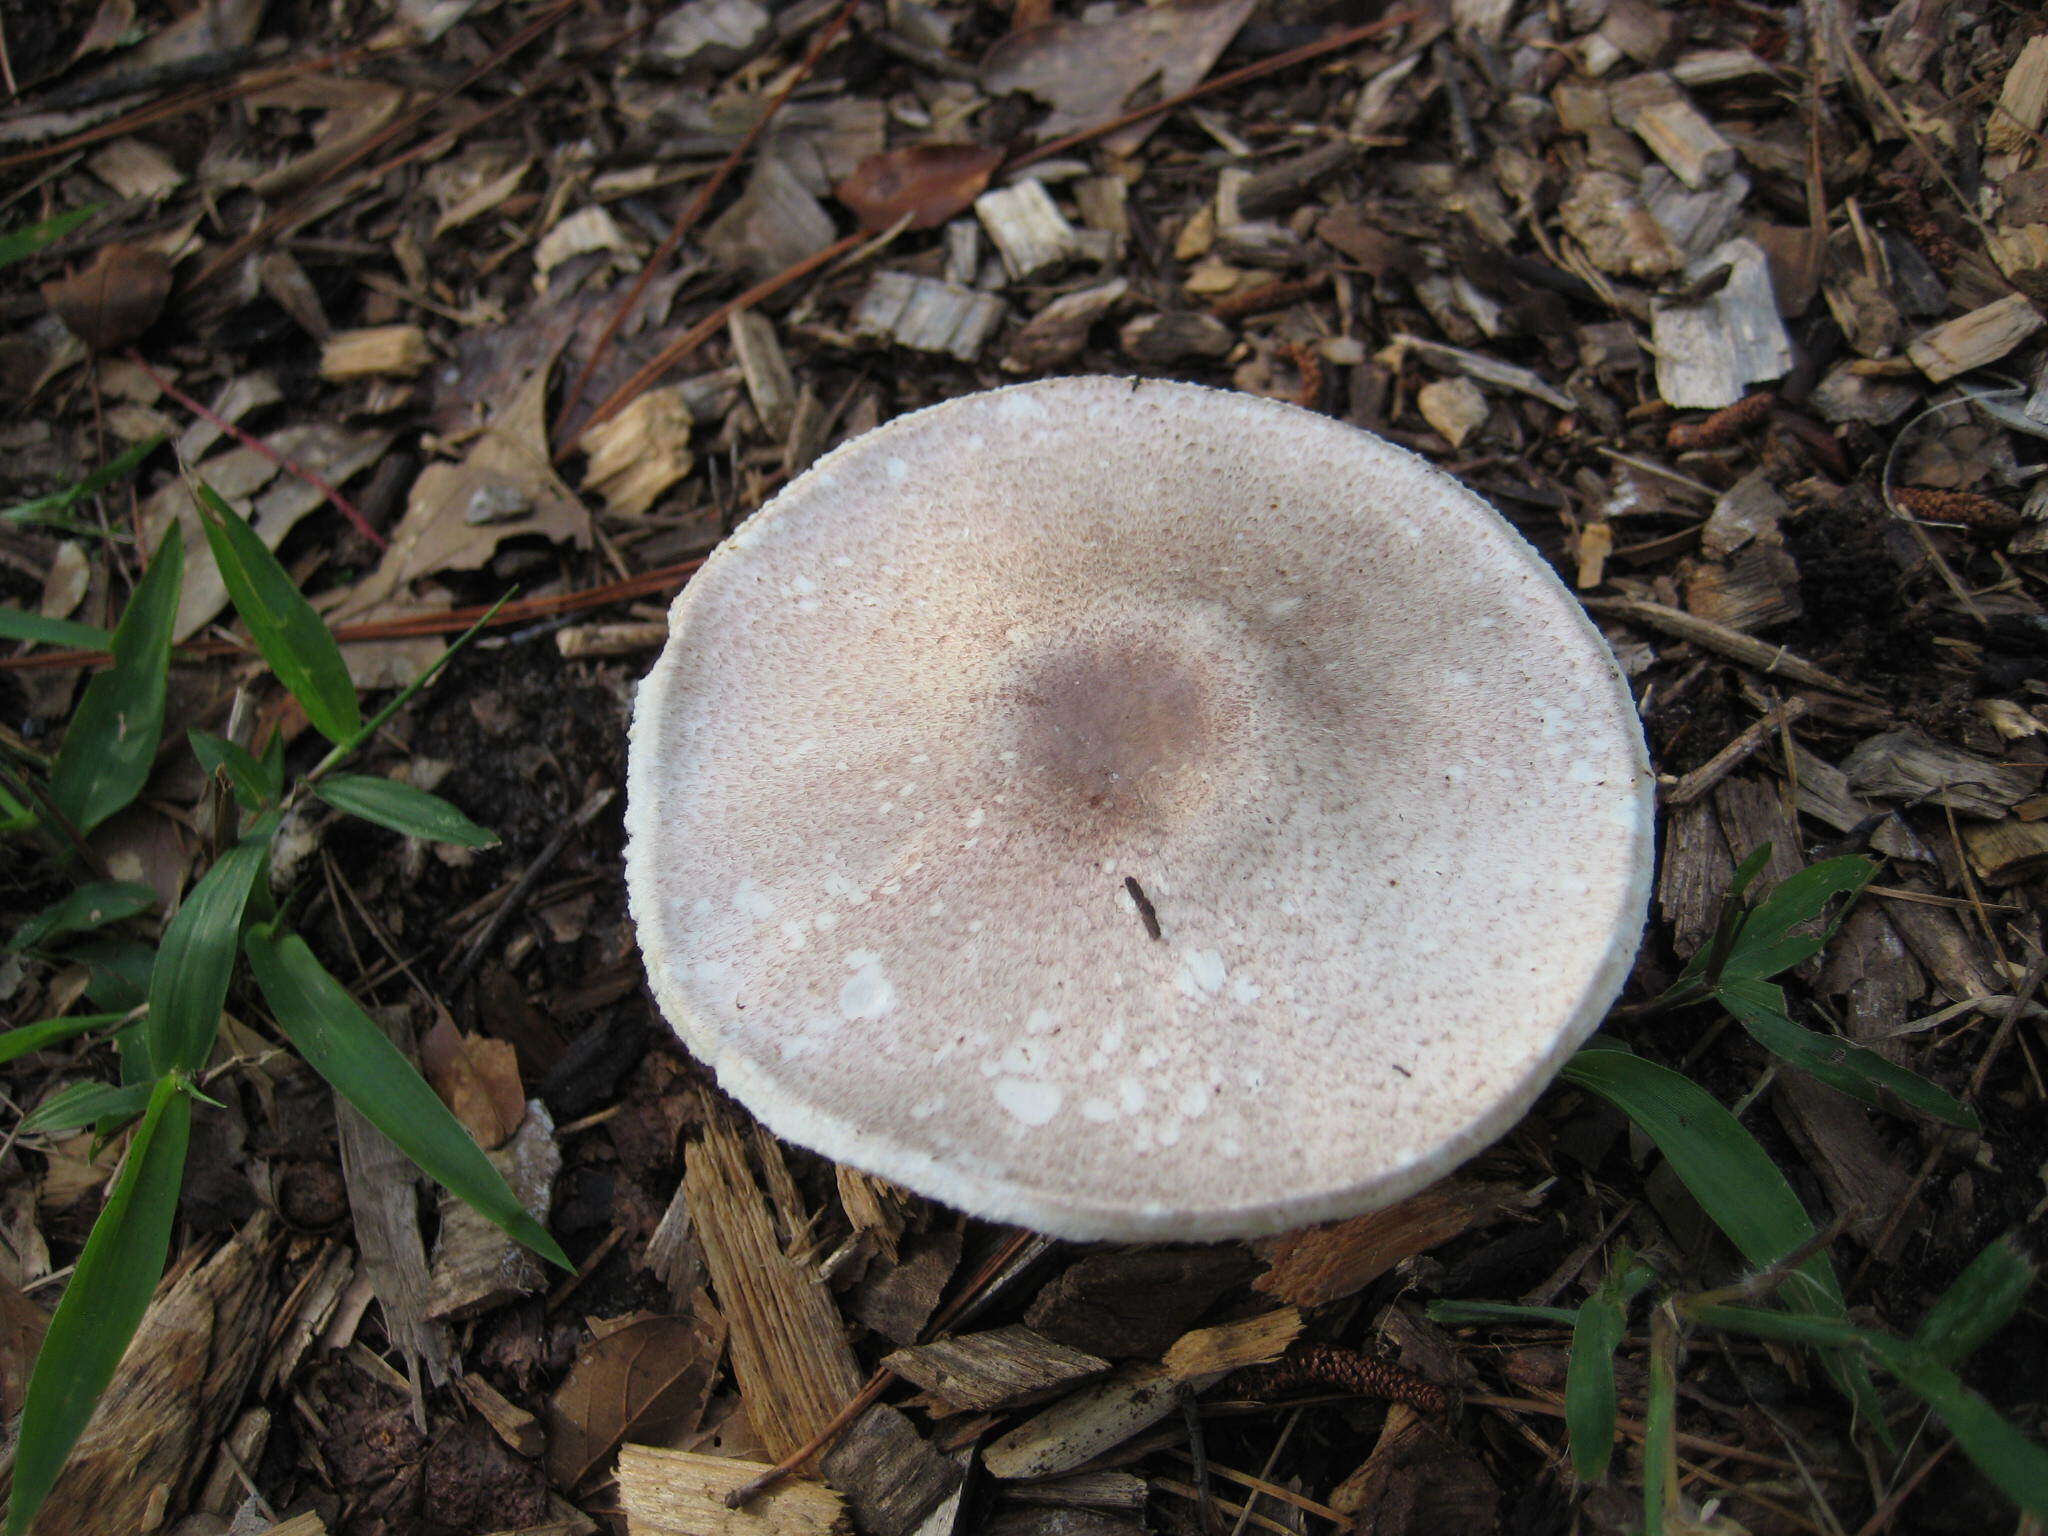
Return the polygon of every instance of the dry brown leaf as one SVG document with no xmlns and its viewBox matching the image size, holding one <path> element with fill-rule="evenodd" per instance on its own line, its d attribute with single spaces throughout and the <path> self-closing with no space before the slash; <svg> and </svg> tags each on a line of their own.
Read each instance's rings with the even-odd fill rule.
<svg viewBox="0 0 2048 1536">
<path fill-rule="evenodd" d="M 632 1321 L 596 1341 L 580 1355 L 548 1404 L 548 1470 L 557 1488 L 572 1489 L 632 1431 L 655 1441 L 687 1432 L 701 1420 L 724 1343 L 723 1327 L 702 1319 L 650 1316 Z"/>
<path fill-rule="evenodd" d="M 138 245 L 115 243 L 101 248 L 88 268 L 44 284 L 41 292 L 51 309 L 79 339 L 96 352 L 118 348 L 140 337 L 157 320 L 172 289 L 171 263 L 160 252 Z"/>
<path fill-rule="evenodd" d="M 0 1275 L 0 1412 L 11 1422 L 20 1411 L 30 1371 L 49 1321 L 48 1315 L 9 1280 Z"/>
<path fill-rule="evenodd" d="M 1202 81 L 1252 9 L 1252 0 L 1183 0 L 1124 13 L 1102 22 L 1061 21 L 1013 34 L 994 46 L 984 60 L 982 82 L 991 93 L 1023 91 L 1047 103 L 1052 109 L 1036 128 L 1040 142 L 1095 125 L 1143 102 L 1133 99 L 1142 89 L 1156 99 L 1179 94 Z M 1129 125 L 1102 140 L 1112 154 L 1131 154 L 1159 122 L 1156 118 Z"/>
<path fill-rule="evenodd" d="M 515 1049 L 510 1042 L 462 1033 L 444 1013 L 422 1039 L 419 1054 L 428 1077 L 438 1094 L 486 1151 L 500 1147 L 515 1134 L 525 1115 L 525 1094 L 519 1075 Z"/>
<path fill-rule="evenodd" d="M 1001 150 L 980 145 L 918 145 L 893 150 L 867 158 L 834 189 L 839 201 L 858 217 L 864 229 L 880 232 L 908 217 L 913 229 L 937 228 L 968 208 L 983 190 L 1004 156 Z"/>
<path fill-rule="evenodd" d="M 1448 1180 L 1389 1208 L 1344 1221 L 1299 1230 L 1257 1242 L 1253 1247 L 1271 1267 L 1253 1283 L 1257 1291 L 1304 1308 L 1352 1295 L 1402 1260 L 1442 1244 L 1505 1208 L 1517 1193 L 1511 1187 Z"/>
</svg>

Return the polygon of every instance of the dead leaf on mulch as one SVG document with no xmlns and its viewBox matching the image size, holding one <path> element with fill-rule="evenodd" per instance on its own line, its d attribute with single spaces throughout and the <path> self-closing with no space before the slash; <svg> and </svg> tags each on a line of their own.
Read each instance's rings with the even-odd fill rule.
<svg viewBox="0 0 2048 1536">
<path fill-rule="evenodd" d="M 548 1404 L 548 1470 L 556 1487 L 571 1490 L 631 1432 L 653 1441 L 688 1433 L 701 1420 L 725 1341 L 723 1320 L 654 1316 L 626 1320 L 582 1352 Z"/>
<path fill-rule="evenodd" d="M 525 1093 L 520 1080 L 515 1049 L 510 1042 L 461 1032 L 444 1013 L 420 1041 L 421 1061 L 436 1091 L 486 1152 L 502 1146 L 517 1131 L 526 1113 Z"/>
<path fill-rule="evenodd" d="M 992 93 L 1023 91 L 1048 104 L 1052 110 L 1035 127 L 1040 143 L 1105 120 L 1141 103 L 1132 99 L 1144 87 L 1161 99 L 1188 90 L 1203 79 L 1249 15 L 1254 0 L 1204 0 L 1130 11 L 1100 22 L 1061 21 L 1004 38 L 985 57 L 981 79 Z M 1159 123 L 1149 118 L 1103 138 L 1111 154 L 1133 154 Z"/>
<path fill-rule="evenodd" d="M 159 318 L 173 283 L 170 262 L 160 252 L 140 245 L 117 243 L 102 247 L 88 267 L 43 285 L 42 293 L 50 308 L 79 339 L 95 352 L 116 349 L 140 337 Z"/>
<path fill-rule="evenodd" d="M 936 228 L 971 206 L 1005 156 L 999 149 L 978 145 L 915 145 L 868 158 L 837 186 L 834 194 L 871 232 L 888 229 L 907 217 L 912 229 Z"/>
</svg>

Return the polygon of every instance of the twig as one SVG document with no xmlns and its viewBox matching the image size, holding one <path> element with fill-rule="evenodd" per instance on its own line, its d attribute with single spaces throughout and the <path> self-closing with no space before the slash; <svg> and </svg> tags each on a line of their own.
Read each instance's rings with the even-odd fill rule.
<svg viewBox="0 0 2048 1536">
<path fill-rule="evenodd" d="M 350 522 L 358 532 L 380 549 L 388 547 L 388 543 L 350 499 L 324 478 L 284 456 L 181 390 L 154 370 L 138 351 L 131 348 L 127 356 L 156 386 L 182 407 L 279 467 L 322 493 Z"/>
<path fill-rule="evenodd" d="M 567 823 L 558 829 L 540 853 L 520 875 L 465 953 L 448 974 L 447 983 L 451 988 L 460 986 L 479 963 L 491 942 L 573 838 L 592 822 L 616 796 L 616 789 L 607 785 L 592 795 Z"/>
<path fill-rule="evenodd" d="M 1683 776 L 1664 798 L 1668 806 L 1676 807 L 1690 804 L 1705 794 L 1766 743 L 1773 733 L 1799 719 L 1811 709 L 1810 701 L 1795 694 L 1779 703 L 1741 732 L 1704 764 Z"/>
<path fill-rule="evenodd" d="M 567 439 L 572 416 L 591 378 L 629 314 L 639 302 L 656 273 L 664 267 L 787 102 L 848 25 L 858 0 L 843 0 L 776 96 L 770 101 L 743 138 L 677 216 L 667 235 L 641 268 L 623 299 L 616 305 L 579 371 L 566 389 L 552 435 L 558 439 Z"/>
</svg>

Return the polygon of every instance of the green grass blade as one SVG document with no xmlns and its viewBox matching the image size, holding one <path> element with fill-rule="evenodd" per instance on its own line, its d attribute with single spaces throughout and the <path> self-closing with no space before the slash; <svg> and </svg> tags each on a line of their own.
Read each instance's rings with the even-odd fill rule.
<svg viewBox="0 0 2048 1536">
<path fill-rule="evenodd" d="M 1950 1125 L 1975 1130 L 1981 1125 L 1975 1112 L 1935 1084 L 1877 1054 L 1845 1040 L 1806 1029 L 1789 1018 L 1782 989 L 1773 983 L 1747 978 L 1724 978 L 1714 995 L 1763 1048 L 1832 1087 L 1870 1105 L 1882 1107 L 1887 1095 L 1910 1107 Z"/>
<path fill-rule="evenodd" d="M 12 1536 L 25 1534 L 142 1319 L 165 1264 L 189 1136 L 191 1104 L 179 1079 L 167 1076 L 154 1083 L 147 1110 L 45 1334 L 27 1390 L 15 1459 L 7 1532 Z"/>
<path fill-rule="evenodd" d="M 49 1097 L 21 1122 L 20 1133 L 65 1133 L 111 1118 L 128 1119 L 145 1110 L 151 1096 L 152 1086 L 146 1082 L 120 1086 L 94 1082 L 82 1082 L 69 1085 Z"/>
<path fill-rule="evenodd" d="M 1573 1326 L 1579 1314 L 1570 1308 L 1456 1300 L 1438 1300 L 1427 1304 L 1426 1313 L 1432 1321 L 1451 1326 L 1502 1324 L 1538 1324 L 1546 1326 Z"/>
<path fill-rule="evenodd" d="M 91 625 L 47 617 L 11 608 L 0 608 L 0 640 L 21 641 L 74 649 L 103 651 L 110 650 L 113 632 Z"/>
<path fill-rule="evenodd" d="M 1582 1482 L 1595 1483 L 1604 1477 L 1612 1454 L 1618 1405 L 1613 1358 L 1624 1336 L 1628 1302 L 1653 1279 L 1650 1270 L 1626 1261 L 1625 1255 L 1576 1313 L 1565 1394 L 1566 1423 L 1574 1471 Z"/>
<path fill-rule="evenodd" d="M 140 882 L 94 882 L 80 887 L 22 923 L 4 948 L 15 951 L 31 950 L 76 933 L 87 932 L 147 911 L 155 905 L 157 898 L 153 888 Z"/>
<path fill-rule="evenodd" d="M 451 803 L 425 791 L 385 778 L 369 775 L 333 775 L 312 787 L 318 797 L 336 809 L 407 835 L 474 848 L 497 846 L 497 835 L 471 821 Z"/>
<path fill-rule="evenodd" d="M 112 1012 L 69 1016 L 36 1021 L 0 1033 L 0 1065 L 25 1055 L 42 1050 L 93 1029 L 114 1026 L 126 1018 L 128 1014 Z"/>
<path fill-rule="evenodd" d="M 2008 1235 L 1989 1244 L 1930 1308 L 1915 1335 L 1914 1345 L 1940 1365 L 1956 1365 L 1996 1334 L 2015 1314 L 2036 1279 L 2037 1267 Z"/>
<path fill-rule="evenodd" d="M 52 244 L 80 226 L 99 211 L 99 205 L 95 204 L 55 215 L 49 218 L 0 234 L 0 268 L 21 261 Z"/>
<path fill-rule="evenodd" d="M 189 728 L 188 740 L 203 769 L 210 778 L 217 771 L 226 771 L 238 803 L 243 809 L 254 812 L 279 800 L 283 790 L 281 764 L 259 759 L 238 744 L 196 728 Z"/>
<path fill-rule="evenodd" d="M 1863 1342 L 1873 1356 L 1930 1406 L 1977 1468 L 2016 1504 L 2037 1518 L 2048 1519 L 2048 1453 L 1960 1381 L 1951 1370 L 1904 1340 L 1867 1332 Z"/>
<path fill-rule="evenodd" d="M 161 732 L 173 627 L 181 593 L 183 540 L 167 535 L 131 597 L 111 643 L 113 664 L 93 677 L 82 695 L 52 768 L 51 798 L 80 831 L 88 831 L 131 802 L 146 782 Z"/>
<path fill-rule="evenodd" d="M 1723 977 L 1760 979 L 1775 975 L 1819 952 L 1855 899 L 1876 874 L 1877 866 L 1868 859 L 1851 856 L 1822 861 L 1794 874 L 1778 884 L 1745 919 L 1722 972 Z M 1845 898 L 1835 922 L 1815 934 L 1797 935 L 1794 930 L 1822 916 L 1835 897 Z"/>
<path fill-rule="evenodd" d="M 269 817 L 217 860 L 188 895 L 167 926 L 150 978 L 147 1047 L 155 1071 L 198 1071 L 210 1054 L 233 970 L 241 921 L 250 893 L 266 869 L 275 819 Z"/>
<path fill-rule="evenodd" d="M 1644 1421 L 1644 1484 L 1645 1536 L 1666 1536 L 1666 1518 L 1678 1490 L 1676 1446 L 1677 1400 L 1676 1365 L 1677 1333 L 1667 1307 L 1659 1307 L 1652 1315 L 1649 1375 Z"/>
<path fill-rule="evenodd" d="M 1577 1052 L 1562 1071 L 1565 1079 L 1612 1102 L 1650 1136 L 1697 1201 L 1751 1264 L 1764 1269 L 1788 1255 L 1814 1235 L 1814 1225 L 1779 1169 L 1732 1113 L 1683 1075 L 1616 1048 L 1588 1047 Z M 1844 1310 L 1841 1292 L 1827 1255 L 1819 1253 L 1802 1265 L 1802 1309 L 1840 1316 Z"/>
<path fill-rule="evenodd" d="M 69 486 L 0 511 L 0 522 L 37 523 L 84 534 L 111 537 L 96 527 L 75 521 L 67 514 L 79 503 L 129 475 L 166 440 L 162 433 L 132 445 L 112 460 Z"/>
<path fill-rule="evenodd" d="M 252 926 L 243 943 L 259 985 L 275 1017 L 304 1060 L 431 1177 L 526 1246 L 567 1271 L 573 1268 L 553 1238 L 522 1206 L 478 1145 L 413 1066 L 318 960 L 301 938 L 273 924 Z"/>
<path fill-rule="evenodd" d="M 301 704 L 313 726 L 336 745 L 355 737 L 364 725 L 354 686 L 333 635 L 259 536 L 209 485 L 197 481 L 192 489 L 209 545 L 233 604 L 272 671 Z"/>
<path fill-rule="evenodd" d="M 1689 1303 L 1682 1299 L 1678 1303 L 1685 1317 L 1698 1324 L 1775 1341 L 1828 1349 L 1861 1347 L 1863 1332 L 1841 1319 L 1725 1303 Z"/>
</svg>

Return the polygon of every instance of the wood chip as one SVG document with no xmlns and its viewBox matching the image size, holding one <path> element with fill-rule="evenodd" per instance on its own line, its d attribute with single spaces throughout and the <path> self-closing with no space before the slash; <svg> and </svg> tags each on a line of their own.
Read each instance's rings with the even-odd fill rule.
<svg viewBox="0 0 2048 1536">
<path fill-rule="evenodd" d="M 2038 35 L 2029 39 L 2005 76 L 1996 105 L 1987 116 L 1984 129 L 1985 151 L 1994 154 L 2022 153 L 2037 140 L 2044 116 L 2048 114 L 2048 35 Z"/>
<path fill-rule="evenodd" d="M 951 1338 L 892 1352 L 882 1364 L 956 1407 L 968 1411 L 998 1411 L 1031 1405 L 1110 1371 L 1109 1361 L 1052 1341 L 1020 1324 Z"/>
<path fill-rule="evenodd" d="M 1038 373 L 1073 359 L 1085 347 L 1091 328 L 1121 302 L 1130 289 L 1126 279 L 1118 278 L 1058 297 L 1042 309 L 1013 335 L 999 365 L 1007 372 Z"/>
<path fill-rule="evenodd" d="M 1119 330 L 1119 345 L 1125 353 L 1140 362 L 1161 367 L 1200 358 L 1221 359 L 1237 344 L 1237 332 L 1223 321 L 1201 310 L 1149 314 L 1133 318 Z"/>
<path fill-rule="evenodd" d="M 1659 395 L 1672 407 L 1716 409 L 1736 403 L 1756 384 L 1782 377 L 1792 366 L 1792 345 L 1779 314 L 1765 253 L 1754 241 L 1744 238 L 1728 241 L 1684 269 L 1686 279 L 1702 279 L 1726 265 L 1728 277 L 1717 291 L 1695 300 L 1659 299 L 1652 304 L 1652 342 Z"/>
<path fill-rule="evenodd" d="M 1180 1402 L 1180 1384 L 1159 1365 L 1134 1364 L 1123 1367 L 1110 1379 L 1069 1396 L 989 1444 L 982 1461 L 989 1474 L 1000 1480 L 1042 1478 L 1071 1470 L 1120 1445 L 1169 1416 Z"/>
<path fill-rule="evenodd" d="M 1231 1287 L 1252 1277 L 1259 1268 L 1248 1250 L 1235 1244 L 1190 1248 L 1137 1248 L 1086 1255 L 1044 1287 L 1026 1311 L 1023 1322 L 1048 1338 L 1111 1360 L 1160 1355 Z"/>
<path fill-rule="evenodd" d="M 547 1276 L 540 1258 L 467 1203 L 444 1191 L 440 1201 L 440 1226 L 430 1268 L 426 1316 L 445 1322 L 471 1316 L 540 1290 Z M 540 1100 L 529 1101 L 520 1129 L 506 1146 L 487 1154 L 523 1207 L 545 1223 L 562 1161 L 551 1117 Z"/>
<path fill-rule="evenodd" d="M 1468 379 L 1434 380 L 1417 391 L 1416 402 L 1417 408 L 1432 428 L 1445 438 L 1453 449 L 1460 449 L 1473 432 L 1483 425 L 1490 413 L 1490 406 L 1482 390 Z"/>
<path fill-rule="evenodd" d="M 819 1484 L 788 1478 L 738 1510 L 728 1509 L 724 1499 L 769 1469 L 758 1462 L 629 1444 L 621 1447 L 617 1482 L 630 1536 L 849 1536 L 853 1529 L 841 1496 Z"/>
<path fill-rule="evenodd" d="M 2048 870 L 2048 821 L 2031 821 L 2014 817 L 1986 824 L 1968 825 L 1962 828 L 1962 838 L 1973 868 L 1989 884 L 2000 887 L 2031 879 Z"/>
<path fill-rule="evenodd" d="M 974 361 L 1005 316 L 1005 304 L 993 295 L 905 272 L 877 272 L 856 306 L 849 323 L 855 335 L 892 342 L 916 350 L 946 354 L 964 362 Z"/>
<path fill-rule="evenodd" d="M 1253 1247 L 1269 1267 L 1252 1284 L 1259 1293 L 1302 1307 L 1318 1306 L 1353 1295 L 1406 1259 L 1441 1245 L 1507 1209 L 1517 1193 L 1509 1186 L 1448 1179 L 1390 1207 L 1343 1221 L 1305 1228 L 1256 1242 Z"/>
<path fill-rule="evenodd" d="M 1299 1309 L 1289 1306 L 1235 1322 L 1192 1331 L 1177 1341 L 1166 1353 L 1163 1366 L 1176 1381 L 1203 1383 L 1244 1367 L 1276 1359 L 1298 1338 L 1304 1322 Z"/>
<path fill-rule="evenodd" d="M 322 348 L 321 374 L 330 381 L 343 382 L 372 377 L 415 377 L 433 362 L 433 353 L 423 330 L 415 325 L 399 324 L 337 332 L 329 337 Z"/>
<path fill-rule="evenodd" d="M 862 1413 L 820 1461 L 820 1470 L 830 1484 L 845 1494 L 857 1528 L 864 1536 L 912 1536 L 925 1516 L 957 1488 L 963 1474 L 960 1464 L 937 1453 L 899 1409 L 880 1403 Z"/>
<path fill-rule="evenodd" d="M 504 1397 L 480 1375 L 468 1373 L 455 1378 L 455 1384 L 471 1405 L 506 1445 L 517 1455 L 530 1459 L 539 1457 L 547 1448 L 547 1437 L 537 1417 Z"/>
<path fill-rule="evenodd" d="M 276 1300 L 272 1276 L 276 1242 L 268 1216 L 258 1216 L 209 1259 L 164 1288 L 150 1305 L 116 1373 L 34 1521 L 38 1536 L 89 1536 L 156 1530 L 166 1509 L 179 1508 L 235 1412 L 258 1364 Z"/>
<path fill-rule="evenodd" d="M 1455 370 L 1474 380 L 1524 394 L 1564 411 L 1576 410 L 1577 402 L 1531 370 L 1499 361 L 1485 354 L 1435 342 L 1404 333 L 1396 333 L 1390 348 L 1381 354 L 1382 360 L 1398 364 L 1403 353 L 1411 353 L 1428 362 Z"/>
<path fill-rule="evenodd" d="M 689 444 L 694 418 L 679 384 L 647 390 L 614 416 L 585 430 L 579 442 L 586 454 L 582 490 L 603 497 L 608 512 L 616 516 L 637 516 L 648 512 L 671 486 L 688 475 L 695 462 Z"/>
<path fill-rule="evenodd" d="M 1848 755 L 1841 765 L 1852 787 L 1864 795 L 1911 802 L 1929 800 L 1970 817 L 1999 818 L 2015 803 L 2040 789 L 2045 771 L 2043 765 L 1999 762 L 1934 740 L 1914 728 L 1904 728 L 1869 738 Z"/>
<path fill-rule="evenodd" d="M 728 324 L 728 335 L 757 417 L 770 437 L 781 438 L 787 433 L 795 405 L 796 388 L 792 370 L 779 340 L 773 320 L 757 311 L 745 310 L 734 314 Z"/>
<path fill-rule="evenodd" d="M 1022 281 L 1072 258 L 1077 249 L 1076 233 L 1054 202 L 1041 181 L 1027 177 L 1012 186 L 988 191 L 975 199 L 974 210 L 1000 254 L 1005 269 L 1012 281 Z"/>
<path fill-rule="evenodd" d="M 597 251 L 625 252 L 629 248 L 625 234 L 607 208 L 599 204 L 590 204 L 560 221 L 541 240 L 534 250 L 535 284 L 544 288 L 548 277 L 555 268 L 577 257 Z"/>
<path fill-rule="evenodd" d="M 751 1424 L 772 1455 L 780 1458 L 812 1440 L 860 1390 L 862 1381 L 829 1291 L 815 1273 L 786 1255 L 748 1165 L 743 1145 L 724 1113 L 708 1111 L 702 1136 L 685 1151 L 684 1190 L 717 1298 L 729 1324 L 732 1365 Z"/>
<path fill-rule="evenodd" d="M 2045 324 L 2042 314 L 2024 294 L 2010 294 L 1923 333 L 1908 344 L 1907 355 L 1930 381 L 1939 383 L 2001 359 Z"/>
</svg>

